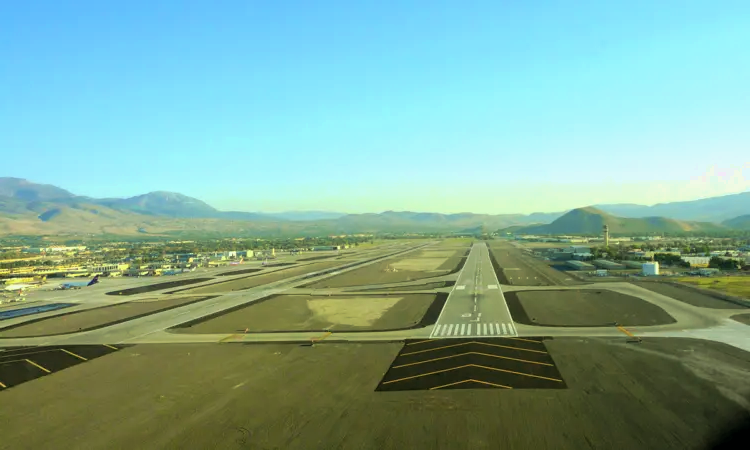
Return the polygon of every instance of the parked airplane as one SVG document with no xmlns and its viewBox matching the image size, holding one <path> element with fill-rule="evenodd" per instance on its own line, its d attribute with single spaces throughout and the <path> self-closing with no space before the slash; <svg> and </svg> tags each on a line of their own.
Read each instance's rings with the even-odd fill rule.
<svg viewBox="0 0 750 450">
<path fill-rule="evenodd" d="M 243 258 L 242 256 L 238 262 L 231 262 L 230 265 L 235 265 L 242 264 L 244 259 L 244 256 Z"/>
<path fill-rule="evenodd" d="M 28 288 L 36 286 L 37 285 L 32 284 L 21 283 L 17 284 L 14 284 L 3 287 L 5 291 L 21 291 Z"/>
<path fill-rule="evenodd" d="M 91 286 L 99 282 L 99 275 L 96 275 L 91 281 L 87 282 L 82 282 L 64 283 L 58 286 L 56 289 L 59 290 L 78 289 Z"/>
</svg>

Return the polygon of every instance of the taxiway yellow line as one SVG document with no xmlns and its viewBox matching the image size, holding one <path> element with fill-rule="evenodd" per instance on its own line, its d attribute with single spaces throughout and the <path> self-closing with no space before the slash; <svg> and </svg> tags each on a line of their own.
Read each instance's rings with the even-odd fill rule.
<svg viewBox="0 0 750 450">
<path fill-rule="evenodd" d="M 331 335 L 333 333 L 329 331 L 327 333 L 322 336 L 318 338 L 312 338 L 311 341 L 315 342 L 319 342 L 325 339 Z"/>
<path fill-rule="evenodd" d="M 466 355 L 479 355 L 522 362 L 532 364 L 554 367 L 554 365 L 548 363 L 538 362 L 515 358 L 497 355 L 489 354 L 478 352 L 469 352 L 465 353 L 430 359 L 428 360 L 405 364 L 391 367 L 395 369 L 399 368 L 422 364 L 446 359 L 454 358 Z"/>
<path fill-rule="evenodd" d="M 32 361 L 28 359 L 25 359 L 25 361 L 48 373 L 51 373 L 51 371 Z"/>
<path fill-rule="evenodd" d="M 119 348 L 106 344 L 101 344 L 103 345 L 114 350 L 119 350 Z"/>
<path fill-rule="evenodd" d="M 7 386 L 1 382 L 0 383 L 0 387 L 5 388 L 7 388 Z"/>
<path fill-rule="evenodd" d="M 618 330 L 622 332 L 628 336 L 634 338 L 638 338 L 630 332 L 628 330 L 621 326 L 617 326 Z"/>
<path fill-rule="evenodd" d="M 84 361 L 87 361 L 87 358 L 81 356 L 75 353 L 61 348 L 60 350 L 68 354 Z"/>
<path fill-rule="evenodd" d="M 474 367 L 486 369 L 496 371 L 510 373 L 514 374 L 528 377 L 544 379 L 559 382 L 564 382 L 560 379 L 546 377 L 530 374 L 503 369 L 495 368 L 474 364 L 469 364 L 446 369 L 411 376 L 385 382 L 381 384 L 388 384 L 406 380 L 411 379 L 422 377 L 434 374 L 447 372 L 463 368 L 470 367 Z"/>
<path fill-rule="evenodd" d="M 445 385 L 437 386 L 430 388 L 430 390 L 433 390 L 442 388 L 454 385 L 462 384 L 468 382 L 474 382 L 489 385 L 503 388 L 508 389 L 512 389 L 512 387 L 507 386 L 499 384 L 488 382 L 473 379 L 469 379 L 461 381 L 457 382 L 451 383 Z"/>
<path fill-rule="evenodd" d="M 522 348 L 507 346 L 496 344 L 490 344 L 485 342 L 472 341 L 468 342 L 465 342 L 422 350 L 412 352 L 408 353 L 403 353 L 398 356 L 405 356 L 417 354 L 432 351 L 455 347 L 464 345 L 473 344 L 477 344 L 496 347 L 509 349 L 543 354 L 547 354 L 547 352 Z"/>
<path fill-rule="evenodd" d="M 237 339 L 238 336 L 242 336 L 238 334 L 232 334 L 220 340 L 219 343 L 223 343 L 229 340 L 233 339 Z"/>
</svg>

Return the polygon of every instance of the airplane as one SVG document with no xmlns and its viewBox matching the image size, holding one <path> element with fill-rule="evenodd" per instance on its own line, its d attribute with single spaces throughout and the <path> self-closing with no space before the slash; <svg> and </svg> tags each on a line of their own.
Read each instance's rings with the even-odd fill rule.
<svg viewBox="0 0 750 450">
<path fill-rule="evenodd" d="M 25 289 L 36 286 L 36 285 L 32 284 L 20 283 L 19 284 L 15 284 L 9 285 L 5 287 L 4 288 L 5 291 L 22 291 Z"/>
<path fill-rule="evenodd" d="M 238 262 L 231 262 L 230 265 L 235 265 L 242 264 L 244 259 L 244 256 L 243 258 L 242 256 Z"/>
<path fill-rule="evenodd" d="M 96 275 L 92 280 L 88 282 L 84 282 L 64 283 L 58 286 L 56 289 L 59 290 L 78 289 L 91 286 L 99 282 L 99 275 Z"/>
</svg>

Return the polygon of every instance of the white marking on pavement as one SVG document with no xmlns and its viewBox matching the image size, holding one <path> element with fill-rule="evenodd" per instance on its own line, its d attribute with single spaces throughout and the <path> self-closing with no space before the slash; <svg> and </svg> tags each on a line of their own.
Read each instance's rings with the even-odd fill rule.
<svg viewBox="0 0 750 450">
<path fill-rule="evenodd" d="M 439 332 L 442 326 L 441 324 L 437 324 L 434 328 L 432 334 L 435 335 L 439 335 Z"/>
<path fill-rule="evenodd" d="M 456 286 L 456 290 L 464 290 L 466 286 L 464 285 L 459 285 L 461 286 Z"/>
<path fill-rule="evenodd" d="M 450 324 L 449 326 L 448 324 L 448 329 L 446 335 L 451 335 L 452 330 L 454 326 L 454 324 Z"/>
<path fill-rule="evenodd" d="M 483 330 L 485 335 L 488 335 L 487 328 L 487 323 L 485 323 L 484 326 L 484 330 Z"/>
<path fill-rule="evenodd" d="M 506 327 L 506 325 L 504 322 L 502 325 L 503 335 L 508 334 Z"/>
<path fill-rule="evenodd" d="M 466 333 L 466 324 L 461 324 L 461 335 L 465 335 Z"/>
<path fill-rule="evenodd" d="M 490 285 L 488 285 L 488 289 L 498 289 L 498 285 L 492 284 Z"/>
</svg>

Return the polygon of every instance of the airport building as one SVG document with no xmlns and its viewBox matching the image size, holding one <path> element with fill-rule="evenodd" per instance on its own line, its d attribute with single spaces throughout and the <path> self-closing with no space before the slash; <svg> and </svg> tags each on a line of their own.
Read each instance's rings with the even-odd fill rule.
<svg viewBox="0 0 750 450">
<path fill-rule="evenodd" d="M 599 268 L 611 270 L 619 270 L 627 268 L 625 265 L 611 261 L 598 259 L 598 260 L 591 261 L 593 265 Z"/>
<path fill-rule="evenodd" d="M 691 265 L 689 266 L 691 267 L 699 268 L 704 267 L 708 267 L 710 259 L 710 257 L 700 256 L 682 256 L 681 259 Z"/>
<path fill-rule="evenodd" d="M 339 250 L 343 247 L 341 246 L 316 246 L 311 248 L 312 251 L 330 251 Z"/>
<path fill-rule="evenodd" d="M 643 262 L 637 261 L 622 261 L 622 264 L 631 269 L 641 269 L 643 265 Z"/>
<path fill-rule="evenodd" d="M 586 271 L 593 270 L 596 268 L 593 265 L 582 261 L 572 260 L 566 261 L 566 265 L 571 268 L 578 271 Z"/>
<path fill-rule="evenodd" d="M 644 263 L 642 266 L 642 274 L 645 276 L 658 276 L 659 274 L 659 263 L 657 262 L 647 262 L 649 263 Z"/>
</svg>

